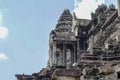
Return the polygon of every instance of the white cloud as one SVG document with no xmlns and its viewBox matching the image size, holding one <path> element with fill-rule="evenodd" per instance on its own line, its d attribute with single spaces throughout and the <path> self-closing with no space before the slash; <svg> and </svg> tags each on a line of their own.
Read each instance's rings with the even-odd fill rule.
<svg viewBox="0 0 120 80">
<path fill-rule="evenodd" d="M 2 21 L 3 23 L 3 12 L 5 11 L 0 10 L 0 39 L 5 39 L 8 35 L 8 31 L 7 27 L 4 27 Z"/>
<path fill-rule="evenodd" d="M 74 12 L 75 12 L 77 17 L 83 19 L 91 19 L 91 12 L 95 12 L 95 10 L 98 6 L 99 5 L 106 3 L 105 2 L 105 0 L 74 0 L 74 7 L 75 5 Z"/>
<path fill-rule="evenodd" d="M 0 53 L 0 60 L 7 60 L 8 58 L 4 53 Z"/>
<path fill-rule="evenodd" d="M 2 26 L 2 28 L 0 25 L 0 38 L 3 39 L 7 37 L 8 33 L 8 29 L 7 28 Z"/>
<path fill-rule="evenodd" d="M 0 25 L 2 25 L 3 17 L 2 11 L 0 9 Z"/>
</svg>

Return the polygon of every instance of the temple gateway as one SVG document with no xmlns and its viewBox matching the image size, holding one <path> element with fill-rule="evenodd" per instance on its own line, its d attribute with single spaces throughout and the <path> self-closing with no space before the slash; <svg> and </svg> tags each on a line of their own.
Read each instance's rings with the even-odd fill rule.
<svg viewBox="0 0 120 80">
<path fill-rule="evenodd" d="M 118 8 L 117 10 L 113 4 L 107 6 L 103 4 L 99 6 L 98 7 L 95 11 L 95 13 L 91 13 L 91 20 L 85 19 L 79 19 L 77 18 L 75 13 L 71 14 L 69 10 L 65 9 L 61 15 L 54 29 L 50 31 L 49 42 L 49 56 L 48 65 L 44 68 L 38 72 L 30 75 L 21 74 L 17 74 L 15 75 L 17 79 L 18 80 L 120 80 L 120 0 L 118 0 Z"/>
</svg>

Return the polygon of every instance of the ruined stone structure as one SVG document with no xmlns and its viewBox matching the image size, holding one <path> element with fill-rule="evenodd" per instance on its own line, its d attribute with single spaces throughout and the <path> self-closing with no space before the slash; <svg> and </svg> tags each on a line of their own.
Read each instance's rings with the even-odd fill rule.
<svg viewBox="0 0 120 80">
<path fill-rule="evenodd" d="M 96 9 L 95 13 L 91 13 L 91 20 L 83 19 L 78 19 L 75 14 L 73 12 L 73 16 L 68 9 L 65 9 L 61 15 L 54 29 L 54 30 L 51 31 L 49 41 L 49 58 L 47 67 L 42 69 L 41 71 L 37 73 L 33 73 L 32 75 L 27 75 L 21 74 L 23 75 L 16 74 L 17 80 L 120 80 L 120 24 L 119 9 L 118 7 L 118 11 L 112 3 L 109 7 L 103 4 Z"/>
</svg>

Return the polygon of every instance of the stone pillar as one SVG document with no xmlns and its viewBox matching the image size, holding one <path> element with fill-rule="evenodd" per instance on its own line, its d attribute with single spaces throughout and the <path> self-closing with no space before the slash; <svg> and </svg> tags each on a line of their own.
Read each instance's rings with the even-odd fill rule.
<svg viewBox="0 0 120 80">
<path fill-rule="evenodd" d="M 77 55 L 76 46 L 77 45 L 73 44 L 74 50 L 74 63 L 78 62 L 77 61 Z"/>
<path fill-rule="evenodd" d="M 66 45 L 67 44 L 63 43 L 63 65 L 66 65 Z"/>
<path fill-rule="evenodd" d="M 53 59 L 52 64 L 55 65 L 56 63 L 56 43 L 53 43 L 53 57 L 52 61 Z"/>
<path fill-rule="evenodd" d="M 118 17 L 120 17 L 120 0 L 117 0 L 118 6 Z"/>
<path fill-rule="evenodd" d="M 71 47 L 73 47 L 73 49 L 71 51 L 71 67 L 74 62 L 74 47 L 72 44 Z"/>
<path fill-rule="evenodd" d="M 49 54 L 49 62 L 48 66 L 52 67 L 52 50 L 51 52 L 52 49 L 50 47 Z"/>
<path fill-rule="evenodd" d="M 79 43 L 80 39 L 77 39 L 77 55 L 79 55 L 80 48 L 80 44 Z"/>
</svg>

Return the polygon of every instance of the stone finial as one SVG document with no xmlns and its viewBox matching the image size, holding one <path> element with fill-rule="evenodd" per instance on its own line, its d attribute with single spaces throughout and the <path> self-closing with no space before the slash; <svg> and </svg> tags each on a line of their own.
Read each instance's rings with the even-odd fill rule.
<svg viewBox="0 0 120 80">
<path fill-rule="evenodd" d="M 61 16 L 67 15 L 71 15 L 70 11 L 68 10 L 70 9 L 64 9 L 64 10 Z"/>
<path fill-rule="evenodd" d="M 65 9 L 61 15 L 59 21 L 72 21 L 72 16 L 69 10 L 67 9 Z"/>
</svg>

